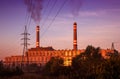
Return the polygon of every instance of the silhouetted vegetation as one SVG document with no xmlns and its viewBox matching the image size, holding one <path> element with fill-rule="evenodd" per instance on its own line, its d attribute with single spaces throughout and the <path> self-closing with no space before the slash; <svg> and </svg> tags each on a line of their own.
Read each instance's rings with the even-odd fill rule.
<svg viewBox="0 0 120 79">
<path fill-rule="evenodd" d="M 11 68 L 13 67 L 9 68 L 11 67 L 6 67 L 4 66 L 2 61 L 0 61 L 0 77 L 8 77 L 21 75 L 23 74 L 23 72 L 19 67 Z"/>
<path fill-rule="evenodd" d="M 57 64 L 59 60 L 58 58 L 56 62 L 56 58 L 52 59 L 47 63 L 45 68 L 46 72 L 45 73 L 45 75 L 49 77 L 49 79 L 55 79 L 57 77 L 59 79 L 120 79 L 120 57 L 118 51 L 114 50 L 114 53 L 110 53 L 110 57 L 109 59 L 105 59 L 101 56 L 100 51 L 100 47 L 96 48 L 92 46 L 88 46 L 85 51 L 81 54 L 73 58 L 72 62 L 72 66 L 66 67 L 67 66 L 62 66 L 60 65 L 64 63 L 58 64 Z M 46 73 L 50 73 L 48 74 L 46 74 Z M 51 62 L 53 63 L 50 63 Z"/>
<path fill-rule="evenodd" d="M 96 48 L 92 46 L 88 46 L 85 51 L 81 54 L 74 57 L 72 61 L 72 65 L 70 66 L 63 66 L 63 59 L 59 57 L 52 57 L 48 63 L 42 68 L 41 68 L 35 64 L 32 64 L 28 67 L 32 70 L 40 71 L 36 74 L 35 73 L 19 76 L 21 77 L 16 77 L 15 79 L 22 79 L 20 78 L 29 79 L 120 79 L 120 58 L 119 54 L 117 50 L 114 50 L 114 54 L 113 52 L 109 52 L 110 54 L 108 59 L 105 59 L 101 56 L 100 51 L 100 47 Z M 5 76 L 18 75 L 22 74 L 22 71 L 17 67 L 14 69 L 4 68 L 2 63 L 0 61 L 0 76 Z M 10 79 L 14 79 L 14 77 L 13 78 Z M 6 79 L 5 77 L 4 79 Z"/>
<path fill-rule="evenodd" d="M 44 75 L 53 76 L 57 76 L 62 73 L 61 72 L 63 65 L 63 59 L 59 57 L 52 57 L 48 63 L 47 63 L 43 69 Z"/>
<path fill-rule="evenodd" d="M 27 71 L 30 73 L 41 73 L 41 66 L 39 66 L 35 63 L 31 63 L 33 64 L 29 64 L 28 68 L 27 66 Z"/>
</svg>

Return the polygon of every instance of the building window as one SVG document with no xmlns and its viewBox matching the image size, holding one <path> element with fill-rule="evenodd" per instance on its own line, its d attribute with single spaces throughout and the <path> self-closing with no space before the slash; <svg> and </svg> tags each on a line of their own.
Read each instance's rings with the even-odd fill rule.
<svg viewBox="0 0 120 79">
<path fill-rule="evenodd" d="M 43 58 L 42 56 L 42 63 L 44 59 Z"/>
<path fill-rule="evenodd" d="M 65 52 L 65 56 L 69 55 L 67 53 L 69 52 Z"/>
<path fill-rule="evenodd" d="M 39 52 L 40 57 L 41 56 L 41 52 Z"/>
<path fill-rule="evenodd" d="M 36 58 L 34 56 L 34 61 L 36 61 Z"/>
<path fill-rule="evenodd" d="M 34 52 L 32 52 L 33 57 L 34 56 Z"/>
<path fill-rule="evenodd" d="M 41 53 L 44 55 L 41 56 L 45 56 L 45 52 Z"/>
<path fill-rule="evenodd" d="M 41 57 L 39 57 L 39 61 L 41 62 Z"/>
<path fill-rule="evenodd" d="M 30 52 L 30 56 L 32 56 L 32 52 Z"/>
<path fill-rule="evenodd" d="M 46 60 L 47 62 L 47 58 L 46 56 Z"/>
<path fill-rule="evenodd" d="M 36 56 L 36 52 L 34 52 L 34 56 Z"/>
<path fill-rule="evenodd" d="M 52 56 L 52 53 L 50 53 L 50 56 Z"/>
<path fill-rule="evenodd" d="M 44 57 L 44 61 L 46 61 L 46 57 Z"/>
<path fill-rule="evenodd" d="M 73 56 L 73 51 L 71 51 L 71 56 Z"/>
<path fill-rule="evenodd" d="M 37 50 L 35 53 L 36 57 L 38 54 Z"/>
<path fill-rule="evenodd" d="M 71 50 L 69 53 L 69 56 L 71 56 Z"/>
</svg>

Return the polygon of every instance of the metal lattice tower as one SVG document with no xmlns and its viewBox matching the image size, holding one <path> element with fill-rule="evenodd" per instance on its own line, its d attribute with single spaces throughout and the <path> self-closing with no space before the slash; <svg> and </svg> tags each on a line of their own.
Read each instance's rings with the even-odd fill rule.
<svg viewBox="0 0 120 79">
<path fill-rule="evenodd" d="M 111 50 L 115 50 L 114 43 L 113 41 L 112 43 Z"/>
<path fill-rule="evenodd" d="M 28 35 L 30 35 L 27 31 L 27 26 L 25 26 L 24 33 L 20 34 L 24 36 L 21 40 L 23 40 L 22 46 L 23 44 L 24 47 L 23 48 L 22 61 L 21 66 L 23 67 L 24 62 L 25 64 L 25 56 L 27 59 L 26 65 L 29 65 L 28 52 L 28 45 L 30 45 L 28 42 L 28 40 L 30 40 L 28 37 Z"/>
</svg>

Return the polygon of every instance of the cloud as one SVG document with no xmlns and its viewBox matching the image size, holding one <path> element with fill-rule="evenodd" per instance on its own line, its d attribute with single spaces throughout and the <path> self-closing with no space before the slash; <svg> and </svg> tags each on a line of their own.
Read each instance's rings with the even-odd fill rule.
<svg viewBox="0 0 120 79">
<path fill-rule="evenodd" d="M 79 11 L 78 17 L 97 17 L 110 14 L 110 13 L 114 14 L 112 13 L 120 13 L 120 9 L 100 9 L 102 10 L 89 11 L 85 10 L 87 11 Z M 70 18 L 75 17 L 70 13 L 66 14 L 68 15 L 64 15 L 67 17 L 72 17 Z"/>
<path fill-rule="evenodd" d="M 110 12 L 120 12 L 120 11 L 119 7 L 118 9 L 108 9 L 105 11 Z"/>
<path fill-rule="evenodd" d="M 92 16 L 98 16 L 102 14 L 102 13 L 91 11 L 82 11 L 84 12 L 79 12 L 79 16 L 87 17 Z"/>
<path fill-rule="evenodd" d="M 78 16 L 76 17 L 97 17 L 104 14 L 106 12 L 98 11 L 80 11 Z M 66 14 L 68 15 L 63 15 L 68 18 L 69 17 L 70 18 L 75 17 L 71 14 Z"/>
</svg>

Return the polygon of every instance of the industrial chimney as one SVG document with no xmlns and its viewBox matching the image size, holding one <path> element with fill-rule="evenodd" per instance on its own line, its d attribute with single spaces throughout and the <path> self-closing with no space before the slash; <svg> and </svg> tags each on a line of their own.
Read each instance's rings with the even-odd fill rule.
<svg viewBox="0 0 120 79">
<path fill-rule="evenodd" d="M 39 47 L 39 26 L 37 26 L 36 29 L 36 48 Z"/>
<path fill-rule="evenodd" d="M 74 22 L 73 27 L 73 50 L 77 50 L 77 24 L 78 23 Z"/>
</svg>

